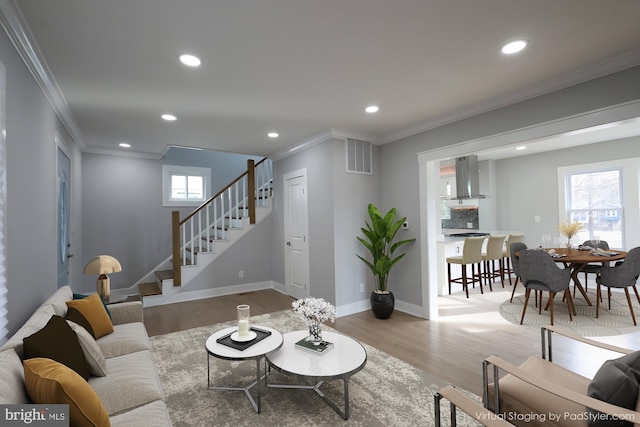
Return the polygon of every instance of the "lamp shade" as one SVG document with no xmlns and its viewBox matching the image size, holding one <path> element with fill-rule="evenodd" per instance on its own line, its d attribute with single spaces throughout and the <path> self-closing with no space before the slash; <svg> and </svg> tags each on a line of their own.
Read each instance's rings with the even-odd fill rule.
<svg viewBox="0 0 640 427">
<path fill-rule="evenodd" d="M 122 271 L 122 267 L 118 260 L 111 256 L 107 255 L 99 255 L 90 260 L 86 265 L 84 270 L 84 274 L 105 274 L 114 273 Z"/>
</svg>

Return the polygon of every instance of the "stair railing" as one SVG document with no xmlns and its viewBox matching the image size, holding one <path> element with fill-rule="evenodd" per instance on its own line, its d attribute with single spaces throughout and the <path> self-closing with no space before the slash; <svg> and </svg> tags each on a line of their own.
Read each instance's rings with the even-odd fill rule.
<svg viewBox="0 0 640 427">
<path fill-rule="evenodd" d="M 180 220 L 180 211 L 172 211 L 172 264 L 174 286 L 181 286 L 181 270 L 183 265 L 188 265 L 187 254 L 191 254 L 191 261 L 195 256 L 196 252 L 212 252 L 215 241 L 225 238 L 233 221 L 241 221 L 247 216 L 251 225 L 256 223 L 256 203 L 268 203 L 267 198 L 272 195 L 272 163 L 268 158 L 264 158 L 256 164 L 252 158 L 247 161 L 247 170 L 184 218 Z"/>
</svg>

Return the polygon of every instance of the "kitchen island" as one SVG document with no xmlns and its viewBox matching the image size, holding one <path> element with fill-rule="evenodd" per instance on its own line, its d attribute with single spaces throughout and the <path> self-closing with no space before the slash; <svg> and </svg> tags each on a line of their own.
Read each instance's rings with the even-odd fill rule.
<svg viewBox="0 0 640 427">
<path fill-rule="evenodd" d="M 447 267 L 446 258 L 452 256 L 461 255 L 466 236 L 460 234 L 472 233 L 478 235 L 496 235 L 523 234 L 523 231 L 513 230 L 493 230 L 489 231 L 470 229 L 444 229 L 442 234 L 438 236 L 436 242 L 438 286 L 438 295 L 441 296 L 447 293 L 447 285 L 448 281 L 447 276 Z M 453 277 L 460 277 L 462 273 L 460 265 L 452 265 L 452 273 Z"/>
</svg>

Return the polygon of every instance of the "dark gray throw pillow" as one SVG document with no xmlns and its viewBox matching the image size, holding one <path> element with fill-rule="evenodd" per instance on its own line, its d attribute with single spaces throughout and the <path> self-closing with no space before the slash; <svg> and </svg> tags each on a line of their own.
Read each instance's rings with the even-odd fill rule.
<svg viewBox="0 0 640 427">
<path fill-rule="evenodd" d="M 633 410 L 635 409 L 640 387 L 640 351 L 623 356 L 617 359 L 609 360 L 604 363 L 598 371 L 589 385 L 587 391 L 588 396 L 592 397 L 611 404 Z M 588 408 L 586 409 L 593 414 L 589 421 L 590 427 L 615 427 L 619 426 L 630 427 L 634 424 L 627 421 L 615 419 Z"/>
<path fill-rule="evenodd" d="M 64 365 L 77 372 L 80 376 L 86 380 L 89 378 L 90 374 L 89 366 L 76 334 L 63 318 L 54 314 L 48 322 L 46 326 L 39 331 L 23 339 L 24 353 L 24 359 L 39 358 L 46 358 L 51 359 Z"/>
</svg>

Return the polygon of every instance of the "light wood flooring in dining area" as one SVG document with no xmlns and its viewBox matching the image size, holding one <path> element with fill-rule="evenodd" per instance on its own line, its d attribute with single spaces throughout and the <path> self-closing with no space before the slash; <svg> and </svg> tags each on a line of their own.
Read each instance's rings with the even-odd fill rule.
<svg viewBox="0 0 640 427">
<path fill-rule="evenodd" d="M 396 310 L 389 320 L 376 319 L 370 310 L 339 318 L 329 326 L 385 352 L 441 379 L 478 395 L 482 395 L 482 360 L 486 357 L 495 354 L 517 365 L 524 361 L 531 354 L 540 356 L 540 332 L 531 328 L 512 324 L 502 318 L 498 312 L 499 305 L 510 297 L 511 289 L 508 283 L 504 289 L 496 282 L 493 292 L 485 292 L 483 296 L 477 288 L 470 290 L 469 300 L 461 291 L 439 298 L 439 319 L 435 321 L 425 320 Z M 156 307 L 144 308 L 144 320 L 148 333 L 152 336 L 235 319 L 237 304 L 250 304 L 252 316 L 270 312 L 291 309 L 292 298 L 273 290 L 263 290 Z M 592 376 L 604 360 L 616 356 L 558 339 L 554 343 L 554 361 L 586 376 Z M 632 334 L 595 338 L 603 341 L 628 348 L 640 349 L 640 331 Z"/>
</svg>

